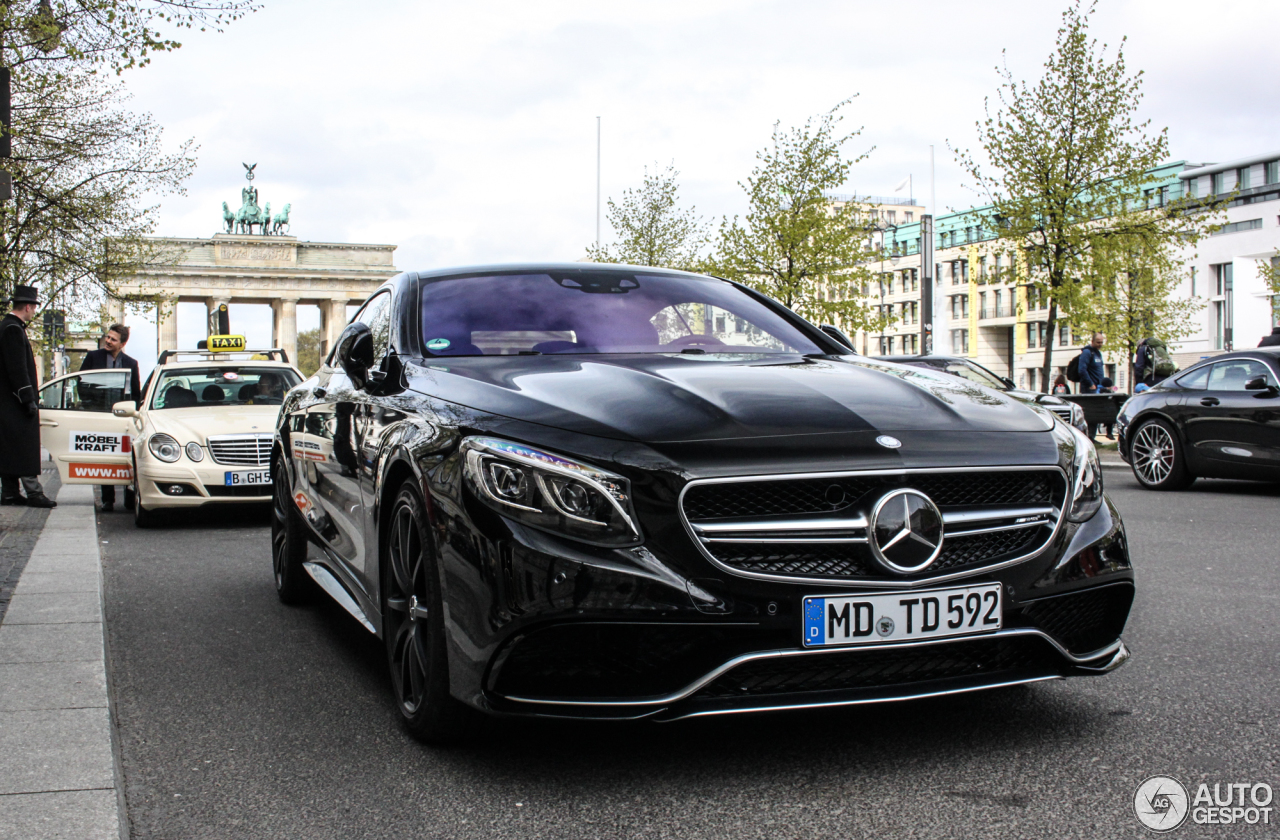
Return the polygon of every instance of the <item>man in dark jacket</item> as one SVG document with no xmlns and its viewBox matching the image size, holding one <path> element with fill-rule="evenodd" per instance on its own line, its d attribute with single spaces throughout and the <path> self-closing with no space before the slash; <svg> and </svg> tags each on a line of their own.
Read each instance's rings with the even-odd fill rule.
<svg viewBox="0 0 1280 840">
<path fill-rule="evenodd" d="M 136 402 L 141 399 L 139 370 L 137 361 L 122 351 L 128 341 L 130 333 L 129 328 L 121 324 L 111 324 L 102 340 L 100 349 L 94 350 L 87 353 L 81 366 L 80 371 L 107 369 L 127 369 L 131 370 L 130 385 L 130 394 Z M 101 485 L 102 511 L 109 512 L 114 511 L 115 485 Z M 126 492 L 126 508 L 131 503 Z"/>
<path fill-rule="evenodd" d="M 0 321 L 0 504 L 52 508 L 57 504 L 45 495 L 39 481 L 40 462 L 39 409 L 36 390 L 38 381 L 34 356 L 25 330 L 35 314 L 38 304 L 37 290 L 32 286 L 17 285 L 11 300 L 11 312 Z"/>
<path fill-rule="evenodd" d="M 1272 328 L 1271 334 L 1263 338 L 1259 344 L 1258 347 L 1275 346 L 1280 346 L 1280 325 Z"/>
<path fill-rule="evenodd" d="M 1090 344 L 1085 346 L 1081 352 L 1078 364 L 1081 393 L 1098 393 L 1105 375 L 1104 360 L 1101 352 L 1106 340 L 1105 334 L 1094 332 Z"/>
</svg>

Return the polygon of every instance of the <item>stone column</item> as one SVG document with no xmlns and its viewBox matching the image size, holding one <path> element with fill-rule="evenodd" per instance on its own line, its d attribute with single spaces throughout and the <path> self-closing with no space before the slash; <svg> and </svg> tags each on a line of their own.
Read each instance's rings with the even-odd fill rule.
<svg viewBox="0 0 1280 840">
<path fill-rule="evenodd" d="M 105 313 L 106 319 L 103 325 L 104 331 L 113 324 L 124 322 L 125 314 L 125 306 L 123 301 L 113 297 L 107 296 L 105 303 Z"/>
<path fill-rule="evenodd" d="M 346 307 L 348 302 L 346 298 L 336 298 L 321 302 L 322 319 L 324 323 L 324 333 L 325 341 L 323 352 L 325 356 L 335 345 L 347 323 Z"/>
<path fill-rule="evenodd" d="M 272 302 L 275 317 L 273 331 L 275 338 L 275 346 L 285 351 L 291 364 L 297 364 L 297 332 L 296 309 L 298 301 L 296 298 L 281 298 Z"/>
<path fill-rule="evenodd" d="M 177 350 L 178 346 L 177 300 L 159 302 L 157 309 L 158 324 L 157 335 L 157 354 L 166 350 Z"/>
<path fill-rule="evenodd" d="M 229 297 L 210 297 L 206 299 L 207 315 L 207 335 L 211 335 L 216 334 L 216 326 L 215 315 L 220 304 L 229 304 L 231 301 Z M 234 324 L 231 328 L 232 334 L 236 334 Z"/>
</svg>

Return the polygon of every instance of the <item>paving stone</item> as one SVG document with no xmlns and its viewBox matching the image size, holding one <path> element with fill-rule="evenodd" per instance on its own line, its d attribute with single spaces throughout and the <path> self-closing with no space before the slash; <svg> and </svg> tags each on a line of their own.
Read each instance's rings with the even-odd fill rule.
<svg viewBox="0 0 1280 840">
<path fill-rule="evenodd" d="M 107 703 L 106 683 L 103 663 L 99 661 L 74 661 L 0 664 L 0 712 L 106 707 Z"/>
<path fill-rule="evenodd" d="M 14 594 L 5 617 L 5 626 L 23 624 L 44 624 L 98 622 L 102 621 L 100 598 L 98 592 L 75 592 L 62 594 Z"/>
<path fill-rule="evenodd" d="M 21 576 L 14 595 L 45 594 L 79 592 L 99 592 L 99 582 L 96 574 L 58 572 L 33 570 L 30 563 Z"/>
<path fill-rule="evenodd" d="M 117 798 L 114 790 L 86 790 L 49 793 L 0 795 L 0 840 L 117 840 L 120 835 Z"/>
<path fill-rule="evenodd" d="M 111 747 L 108 710 L 104 708 L 0 712 L 0 793 L 33 793 L 58 790 L 78 790 L 114 787 L 114 771 Z"/>
<path fill-rule="evenodd" d="M 102 624 L 95 623 L 11 625 L 7 623 L 0 626 L 0 663 L 98 661 L 104 657 L 103 647 Z"/>
</svg>

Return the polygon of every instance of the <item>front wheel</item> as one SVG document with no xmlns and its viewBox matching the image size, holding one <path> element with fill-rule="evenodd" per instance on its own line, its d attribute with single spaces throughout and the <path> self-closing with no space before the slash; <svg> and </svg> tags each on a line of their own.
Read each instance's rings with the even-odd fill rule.
<svg viewBox="0 0 1280 840">
<path fill-rule="evenodd" d="M 133 500 L 132 509 L 136 528 L 150 528 L 157 522 L 157 515 L 155 511 L 147 510 L 143 505 L 138 467 L 135 459 L 133 466 L 133 482 L 130 489 Z M 126 506 L 130 492 L 126 490 Z"/>
<path fill-rule="evenodd" d="M 271 542 L 274 579 L 279 599 L 285 604 L 294 605 L 308 602 L 313 592 L 313 582 L 303 566 L 307 552 L 306 537 L 293 500 L 286 465 L 282 457 L 278 457 L 273 469 L 273 509 Z"/>
<path fill-rule="evenodd" d="M 1187 468 L 1185 451 L 1172 427 L 1164 420 L 1154 419 L 1144 423 L 1134 431 L 1130 448 L 1131 467 L 1135 476 L 1145 488 L 1155 490 L 1179 490 L 1187 487 L 1196 479 Z"/>
<path fill-rule="evenodd" d="M 391 511 L 383 539 L 384 637 L 395 696 L 404 724 L 413 736 L 426 743 L 445 744 L 466 740 L 478 721 L 478 713 L 453 698 L 449 692 L 448 669 L 440 585 L 423 504 L 413 481 L 408 479 L 401 487 Z"/>
</svg>

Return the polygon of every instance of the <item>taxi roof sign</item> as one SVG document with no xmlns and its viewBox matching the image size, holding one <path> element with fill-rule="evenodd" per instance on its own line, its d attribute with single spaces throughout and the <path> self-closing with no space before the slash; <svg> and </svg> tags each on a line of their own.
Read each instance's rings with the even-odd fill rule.
<svg viewBox="0 0 1280 840">
<path fill-rule="evenodd" d="M 241 335 L 210 335 L 206 342 L 206 349 L 210 351 L 219 351 L 226 352 L 243 351 L 247 345 L 245 336 Z"/>
</svg>

